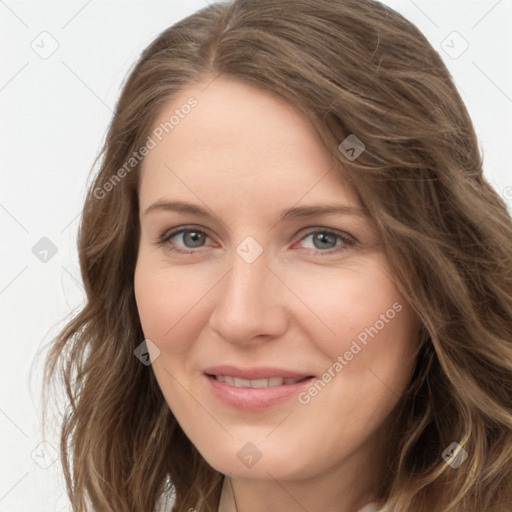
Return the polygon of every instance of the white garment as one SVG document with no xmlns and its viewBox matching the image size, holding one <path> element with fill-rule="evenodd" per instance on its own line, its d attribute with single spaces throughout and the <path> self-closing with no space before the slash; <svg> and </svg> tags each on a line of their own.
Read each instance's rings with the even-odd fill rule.
<svg viewBox="0 0 512 512">
<path fill-rule="evenodd" d="M 386 512 L 384 508 L 378 509 L 378 508 L 377 504 L 374 502 L 368 504 L 358 511 L 361 512 Z"/>
<path fill-rule="evenodd" d="M 220 501 L 219 505 L 218 512 L 237 512 L 231 485 L 229 483 L 229 477 L 225 476 L 224 478 Z M 368 504 L 357 512 L 386 512 L 386 509 L 378 509 L 376 503 L 373 502 Z"/>
</svg>

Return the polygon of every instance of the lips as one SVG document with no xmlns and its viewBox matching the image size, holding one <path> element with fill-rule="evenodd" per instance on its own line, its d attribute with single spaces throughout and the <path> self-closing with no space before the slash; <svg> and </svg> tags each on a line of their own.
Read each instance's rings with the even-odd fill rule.
<svg viewBox="0 0 512 512">
<path fill-rule="evenodd" d="M 281 368 L 269 367 L 241 368 L 229 365 L 221 365 L 208 368 L 204 370 L 204 373 L 210 376 L 222 376 L 249 380 L 268 379 L 274 378 L 291 379 L 302 379 L 313 376 L 312 374 L 299 372 Z"/>
<path fill-rule="evenodd" d="M 292 378 L 274 377 L 259 379 L 246 379 L 224 375 L 212 375 L 217 381 L 226 383 L 236 387 L 264 388 L 271 387 L 280 386 L 284 384 L 294 384 L 308 377 L 298 378 Z"/>
<path fill-rule="evenodd" d="M 217 366 L 208 368 L 204 372 L 208 386 L 214 396 L 226 405 L 236 408 L 253 411 L 262 410 L 281 403 L 294 397 L 315 377 L 310 374 L 284 369 L 268 367 L 250 368 L 239 368 L 231 366 Z"/>
</svg>

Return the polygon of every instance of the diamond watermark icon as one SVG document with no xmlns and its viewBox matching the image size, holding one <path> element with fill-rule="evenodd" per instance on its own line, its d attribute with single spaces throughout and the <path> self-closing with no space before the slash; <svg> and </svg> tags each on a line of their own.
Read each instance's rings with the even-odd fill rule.
<svg viewBox="0 0 512 512">
<path fill-rule="evenodd" d="M 46 237 L 42 237 L 32 248 L 32 252 L 41 262 L 46 263 L 56 254 L 58 250 L 51 240 Z"/>
<path fill-rule="evenodd" d="M 263 251 L 263 249 L 259 243 L 252 237 L 248 236 L 237 246 L 236 251 L 242 259 L 248 263 L 252 263 L 260 256 Z"/>
<path fill-rule="evenodd" d="M 31 453 L 31 457 L 37 465 L 43 469 L 48 469 L 58 458 L 58 453 L 56 449 L 52 445 L 46 441 L 44 441 L 39 444 L 36 447 Z"/>
<path fill-rule="evenodd" d="M 149 339 L 145 339 L 143 342 L 138 345 L 134 351 L 134 355 L 146 366 L 151 365 L 160 355 L 160 350 L 156 344 Z"/>
<path fill-rule="evenodd" d="M 342 141 L 338 147 L 339 151 L 350 161 L 354 161 L 365 151 L 366 147 L 364 143 L 354 134 L 351 134 Z"/>
<path fill-rule="evenodd" d="M 57 40 L 47 31 L 42 31 L 31 43 L 31 47 L 36 54 L 42 59 L 46 60 L 59 48 L 59 44 Z"/>
<path fill-rule="evenodd" d="M 453 59 L 457 59 L 468 49 L 469 45 L 466 39 L 457 31 L 452 31 L 441 43 L 441 47 L 448 56 Z"/>
<path fill-rule="evenodd" d="M 452 468 L 456 469 L 468 458 L 468 454 L 466 450 L 460 445 L 456 442 L 452 442 L 442 453 L 442 457 Z"/>
<path fill-rule="evenodd" d="M 252 442 L 248 442 L 237 452 L 237 456 L 242 463 L 249 468 L 251 468 L 262 458 L 262 453 Z"/>
</svg>

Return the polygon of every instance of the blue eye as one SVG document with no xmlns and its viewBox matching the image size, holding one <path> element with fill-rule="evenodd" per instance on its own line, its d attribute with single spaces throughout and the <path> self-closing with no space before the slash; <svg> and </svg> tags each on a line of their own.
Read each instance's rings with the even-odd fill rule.
<svg viewBox="0 0 512 512">
<path fill-rule="evenodd" d="M 309 247 L 303 247 L 300 249 L 313 250 L 314 255 L 327 256 L 335 253 L 339 253 L 355 245 L 357 241 L 353 236 L 346 233 L 324 228 L 318 228 L 313 231 L 311 231 L 301 238 L 300 243 L 310 239 Z"/>
<path fill-rule="evenodd" d="M 208 237 L 203 231 L 191 228 L 183 227 L 164 233 L 158 243 L 162 245 L 170 242 L 174 238 L 182 234 L 182 240 L 186 247 L 192 249 L 201 247 L 202 245 Z M 173 242 L 171 249 L 177 252 L 189 254 L 195 251 L 186 251 L 176 248 Z"/>
<path fill-rule="evenodd" d="M 329 229 L 319 228 L 310 232 L 301 238 L 300 243 L 311 237 L 312 247 L 303 247 L 300 249 L 311 249 L 315 254 L 324 255 L 340 252 L 355 244 L 356 240 L 352 236 L 347 233 L 334 231 Z M 180 227 L 173 230 L 163 233 L 158 241 L 158 245 L 168 245 L 170 250 L 178 253 L 191 254 L 198 251 L 193 250 L 203 247 L 209 237 L 204 231 L 190 227 Z M 192 249 L 188 250 L 180 249 L 177 243 L 172 241 L 175 237 L 178 241 L 181 236 L 180 245 L 186 249 Z"/>
</svg>

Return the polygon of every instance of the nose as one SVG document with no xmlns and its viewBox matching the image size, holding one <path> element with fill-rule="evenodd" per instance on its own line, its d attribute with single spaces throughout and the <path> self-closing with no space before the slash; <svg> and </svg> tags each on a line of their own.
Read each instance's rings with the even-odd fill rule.
<svg viewBox="0 0 512 512">
<path fill-rule="evenodd" d="M 287 308 L 287 300 L 286 288 L 283 284 L 268 267 L 268 261 L 264 252 L 255 261 L 249 263 L 235 253 L 232 259 L 232 265 L 230 270 L 215 288 L 214 307 L 210 317 L 210 328 L 218 335 L 228 342 L 238 344 L 254 343 L 255 338 L 269 340 L 283 335 L 288 327 L 289 315 Z"/>
</svg>

